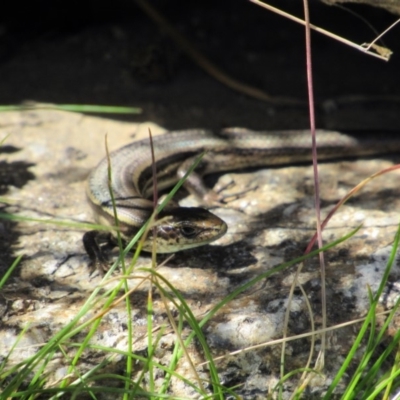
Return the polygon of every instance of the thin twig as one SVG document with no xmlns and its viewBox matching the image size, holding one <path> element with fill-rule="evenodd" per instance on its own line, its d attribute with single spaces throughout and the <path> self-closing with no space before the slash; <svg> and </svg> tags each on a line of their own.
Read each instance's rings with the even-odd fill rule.
<svg viewBox="0 0 400 400">
<path fill-rule="evenodd" d="M 360 323 L 365 321 L 366 317 L 364 317 L 348 321 L 328 327 L 324 329 L 313 330 L 309 332 L 304 333 L 282 338 L 272 340 L 254 345 L 224 354 L 213 359 L 214 362 L 230 357 L 241 354 L 258 349 L 274 346 L 278 344 L 299 340 L 305 338 L 312 338 L 313 336 L 337 330 Z M 387 310 L 374 314 L 377 316 L 385 316 L 389 314 L 392 310 Z M 210 361 L 204 361 L 196 365 L 201 366 L 207 365 Z"/>
<path fill-rule="evenodd" d="M 364 48 L 367 50 L 368 50 L 382 37 L 396 25 L 400 22 L 400 18 L 397 20 L 392 24 L 385 30 L 372 41 L 369 45 Z"/>
<path fill-rule="evenodd" d="M 369 55 L 380 59 L 385 61 L 389 61 L 389 56 L 387 55 L 384 56 L 371 51 L 365 47 L 357 44 L 324 29 L 316 26 L 310 23 L 310 28 L 333 39 L 356 49 L 364 53 Z M 249 0 L 251 2 L 269 10 L 287 18 L 304 26 L 306 22 L 298 18 L 277 8 L 262 2 L 258 0 Z"/>
</svg>

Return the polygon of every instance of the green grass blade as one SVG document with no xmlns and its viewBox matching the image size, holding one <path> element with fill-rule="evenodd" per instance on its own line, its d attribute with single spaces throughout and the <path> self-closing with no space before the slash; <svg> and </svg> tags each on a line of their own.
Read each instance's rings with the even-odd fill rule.
<svg viewBox="0 0 400 400">
<path fill-rule="evenodd" d="M 0 112 L 18 111 L 33 110 L 56 110 L 76 112 L 83 113 L 99 113 L 126 114 L 138 114 L 142 113 L 142 109 L 135 107 L 112 106 L 94 105 L 70 104 L 57 104 L 35 103 L 30 103 L 19 105 L 6 105 L 0 106 Z"/>
<path fill-rule="evenodd" d="M 395 260 L 400 238 L 400 224 L 396 233 L 390 257 L 377 292 L 373 298 L 371 305 L 365 320 L 361 327 L 356 339 L 346 358 L 338 372 L 334 378 L 323 399 L 329 399 L 336 387 L 351 364 L 352 361 L 355 356 L 356 352 L 365 336 L 369 326 L 373 331 L 375 326 L 374 324 L 376 309 L 380 297 L 383 291 L 391 270 L 393 264 Z M 357 392 L 355 388 L 361 376 L 362 370 L 360 366 L 363 365 L 365 369 L 372 354 L 371 348 L 364 356 L 354 374 L 352 379 L 347 387 L 342 399 L 350 399 L 354 397 Z"/>
</svg>

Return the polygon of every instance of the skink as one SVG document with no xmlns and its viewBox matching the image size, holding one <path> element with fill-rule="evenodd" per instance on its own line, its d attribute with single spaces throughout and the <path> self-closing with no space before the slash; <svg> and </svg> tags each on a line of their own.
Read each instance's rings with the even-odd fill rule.
<svg viewBox="0 0 400 400">
<path fill-rule="evenodd" d="M 280 165 L 311 161 L 311 139 L 309 131 L 280 131 L 256 132 L 241 128 L 229 128 L 216 135 L 207 130 L 192 130 L 171 132 L 157 137 L 153 140 L 157 174 L 157 186 L 159 191 L 172 186 L 184 175 L 200 152 L 206 153 L 195 173 L 191 174 L 186 184 L 187 188 L 205 200 L 215 200 L 219 197 L 203 185 L 201 176 L 215 172 L 241 169 L 249 167 Z M 110 154 L 112 191 L 114 195 L 121 236 L 125 241 L 129 241 L 149 218 L 153 211 L 153 203 L 150 199 L 153 191 L 152 162 L 149 139 L 131 143 L 115 151 Z M 154 232 L 156 235 L 157 253 L 171 253 L 210 243 L 224 235 L 227 230 L 226 223 L 210 212 L 202 208 L 186 208 L 173 205 L 166 208 L 159 214 L 154 228 L 150 231 L 142 249 L 151 251 Z M 317 131 L 318 156 L 319 160 L 400 152 L 400 137 L 397 132 L 371 132 L 359 133 L 355 136 L 332 131 Z M 108 182 L 108 162 L 105 158 L 90 174 L 87 185 L 87 196 L 97 222 L 106 225 L 115 225 L 114 214 Z M 107 262 L 101 244 L 104 239 L 98 231 L 86 232 L 83 239 L 85 248 L 90 258 L 104 269 Z M 107 244 L 114 245 L 112 237 L 107 237 Z"/>
</svg>

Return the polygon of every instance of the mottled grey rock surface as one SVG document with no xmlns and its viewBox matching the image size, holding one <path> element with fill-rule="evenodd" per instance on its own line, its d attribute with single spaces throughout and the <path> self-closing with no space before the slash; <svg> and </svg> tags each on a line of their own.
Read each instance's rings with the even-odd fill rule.
<svg viewBox="0 0 400 400">
<path fill-rule="evenodd" d="M 312 167 L 303 165 L 217 175 L 210 183 L 232 182 L 223 193 L 243 193 L 214 212 L 227 221 L 229 228 L 227 235 L 211 245 L 177 254 L 158 270 L 183 296 L 199 319 L 234 289 L 275 266 L 301 255 L 315 230 L 313 196 Z M 0 139 L 7 136 L 4 145 L 19 150 L 1 154 L 1 159 L 9 164 L 23 162 L 31 165 L 26 169 L 31 174 L 21 187 L 9 186 L 5 197 L 10 203 L 1 209 L 22 216 L 41 218 L 58 218 L 71 221 L 92 221 L 91 212 L 86 200 L 84 187 L 87 174 L 104 155 L 104 134 L 111 150 L 146 134 L 149 124 L 132 124 L 76 114 L 52 111 L 27 111 L 0 114 Z M 3 356 L 10 350 L 22 328 L 29 324 L 29 328 L 7 362 L 13 364 L 32 354 L 67 322 L 72 319 L 102 278 L 96 274 L 91 274 L 81 240 L 84 229 L 37 223 L 19 222 L 15 224 L 0 222 L 3 237 L 15 237 L 0 262 L 3 274 L 14 255 L 24 255 L 21 263 L 2 291 L 0 297 L 2 305 L 0 340 Z M 323 233 L 325 243 L 339 238 L 361 224 L 361 228 L 354 237 L 326 253 L 327 274 L 328 327 L 364 316 L 369 306 L 367 288 L 376 291 L 383 273 L 397 227 L 400 204 L 399 174 L 395 172 L 375 180 L 337 212 Z M 240 382 L 243 386 L 238 390 L 247 398 L 263 397 L 279 378 L 280 346 L 264 347 L 229 357 L 229 352 L 264 343 L 282 336 L 289 292 L 296 270 L 293 266 L 259 282 L 239 295 L 220 310 L 203 329 L 213 356 L 227 355 L 217 363 L 222 380 L 227 387 Z M 106 314 L 91 343 L 126 350 L 126 324 L 133 324 L 135 337 L 134 350 L 142 353 L 147 347 L 146 331 L 148 285 L 147 281 L 131 294 L 132 316 L 128 317 L 123 302 Z M 369 159 L 320 164 L 322 215 L 326 214 L 345 193 L 361 180 L 393 163 L 385 159 Z M 312 382 L 314 393 L 322 393 L 350 348 L 358 329 L 350 326 L 329 333 L 324 378 Z M 299 277 L 312 308 L 317 329 L 321 326 L 321 290 L 318 260 L 314 258 L 306 263 Z M 168 363 L 174 337 L 158 292 L 154 291 L 154 327 L 167 326 L 155 356 L 160 363 Z M 291 336 L 310 331 L 310 319 L 304 295 L 296 288 L 291 304 L 287 334 Z M 286 371 L 305 366 L 310 348 L 310 339 L 303 339 L 286 344 Z M 391 286 L 387 288 L 383 308 L 390 307 L 396 299 L 400 270 L 396 263 L 390 277 Z M 65 372 L 65 364 L 61 358 L 52 364 L 51 380 L 60 379 Z M 174 380 L 172 394 L 192 398 L 191 389 Z M 99 351 L 87 353 L 85 364 L 94 366 L 102 359 Z M 190 346 L 189 353 L 198 365 L 205 360 L 197 346 Z M 144 272 L 135 272 L 128 284 L 134 287 L 140 280 Z M 151 265 L 150 256 L 142 255 L 137 263 L 138 267 Z M 190 378 L 190 370 L 183 359 L 178 371 Z M 198 204 L 194 196 L 183 198 L 181 204 Z M 295 381 L 289 380 L 284 384 L 288 394 L 294 387 Z M 203 365 L 198 372 L 207 380 L 207 370 Z M 111 280 L 104 288 L 111 288 L 117 283 Z M 161 132 L 162 128 L 152 127 L 153 133 Z M 171 304 L 172 313 L 176 316 L 175 307 Z M 99 310 L 93 309 L 88 318 Z"/>
</svg>

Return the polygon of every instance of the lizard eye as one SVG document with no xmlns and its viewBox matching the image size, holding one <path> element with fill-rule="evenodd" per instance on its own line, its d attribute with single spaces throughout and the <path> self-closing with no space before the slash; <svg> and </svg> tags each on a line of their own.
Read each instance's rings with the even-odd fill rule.
<svg viewBox="0 0 400 400">
<path fill-rule="evenodd" d="M 183 226 L 181 227 L 180 228 L 180 233 L 186 238 L 193 238 L 197 236 L 198 232 L 196 228 L 189 226 Z"/>
</svg>

